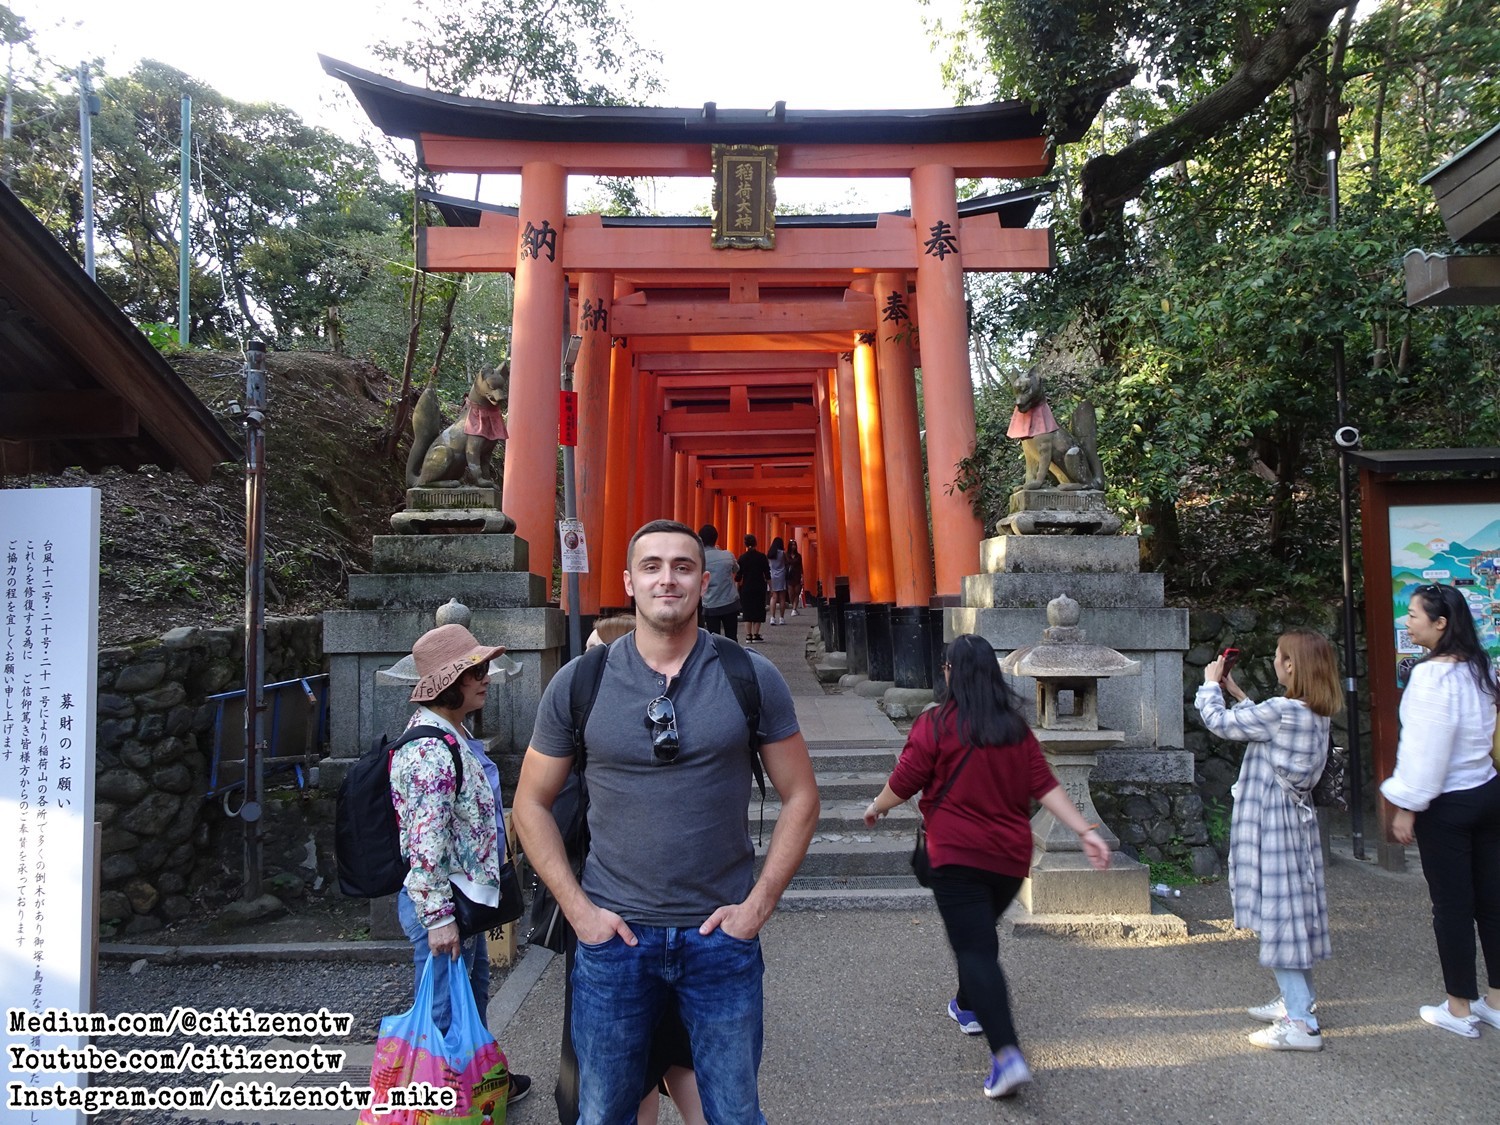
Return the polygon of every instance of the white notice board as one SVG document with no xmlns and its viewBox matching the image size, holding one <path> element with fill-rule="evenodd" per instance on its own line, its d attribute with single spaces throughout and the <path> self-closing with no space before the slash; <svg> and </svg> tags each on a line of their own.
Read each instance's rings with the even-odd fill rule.
<svg viewBox="0 0 1500 1125">
<path fill-rule="evenodd" d="M 0 837 L 8 851 L 0 875 L 0 1007 L 41 1015 L 49 1009 L 88 1010 L 93 936 L 97 928 L 93 896 L 94 744 L 96 700 L 100 493 L 94 488 L 0 490 L 0 817 Z M 36 1087 L 84 1084 L 79 1073 L 12 1071 L 7 1051 L 5 1081 Z M 12 1033 L 8 1017 L 5 1044 L 36 1048 L 84 1045 L 83 1037 Z M 55 1122 L 80 1115 L 46 1110 L 37 1119 Z"/>
</svg>

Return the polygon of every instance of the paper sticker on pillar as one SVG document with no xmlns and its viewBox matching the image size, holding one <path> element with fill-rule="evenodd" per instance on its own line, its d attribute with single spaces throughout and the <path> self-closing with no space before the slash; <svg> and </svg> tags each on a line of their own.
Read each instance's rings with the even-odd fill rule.
<svg viewBox="0 0 1500 1125">
<path fill-rule="evenodd" d="M 563 519 L 558 522 L 561 549 L 561 572 L 566 573 L 589 573 L 589 567 L 584 527 L 581 521 L 576 519 Z"/>
<path fill-rule="evenodd" d="M 559 394 L 559 442 L 560 446 L 576 447 L 578 443 L 578 426 L 579 418 L 578 395 L 576 391 L 562 390 Z"/>
</svg>

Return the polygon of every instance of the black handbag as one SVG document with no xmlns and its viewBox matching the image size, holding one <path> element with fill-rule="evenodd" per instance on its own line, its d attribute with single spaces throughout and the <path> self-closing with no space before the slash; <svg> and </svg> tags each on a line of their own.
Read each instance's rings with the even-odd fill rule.
<svg viewBox="0 0 1500 1125">
<path fill-rule="evenodd" d="M 911 858 L 911 865 L 914 875 L 920 886 L 929 887 L 932 870 L 926 844 L 925 821 L 919 820 L 916 832 L 916 839 Z M 967 762 L 974 749 L 971 745 L 957 768 L 934 800 L 929 812 L 934 811 L 946 796 Z"/>
<path fill-rule="evenodd" d="M 454 919 L 458 926 L 460 939 L 499 928 L 517 920 L 523 912 L 524 906 L 522 887 L 513 862 L 508 859 L 500 867 L 500 893 L 497 905 L 492 906 L 476 902 L 464 893 L 457 884 L 451 884 Z"/>
</svg>

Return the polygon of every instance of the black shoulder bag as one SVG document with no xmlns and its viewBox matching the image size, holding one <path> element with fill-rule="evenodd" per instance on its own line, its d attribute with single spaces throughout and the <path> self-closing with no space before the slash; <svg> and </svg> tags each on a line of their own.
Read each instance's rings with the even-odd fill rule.
<svg viewBox="0 0 1500 1125">
<path fill-rule="evenodd" d="M 932 869 L 927 851 L 925 827 L 925 821 L 920 819 L 916 832 L 916 839 L 911 858 L 911 864 L 914 875 L 920 885 L 929 888 Z M 974 749 L 971 745 L 956 769 L 935 799 L 929 811 L 934 811 L 946 796 L 966 764 Z"/>
</svg>

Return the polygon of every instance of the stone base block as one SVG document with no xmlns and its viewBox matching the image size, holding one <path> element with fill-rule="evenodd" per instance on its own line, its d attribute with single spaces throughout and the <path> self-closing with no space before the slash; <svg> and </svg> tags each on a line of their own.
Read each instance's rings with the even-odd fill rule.
<svg viewBox="0 0 1500 1125">
<path fill-rule="evenodd" d="M 522 570 L 497 573 L 462 572 L 350 574 L 348 582 L 348 602 L 352 609 L 408 608 L 414 606 L 438 606 L 453 598 L 472 609 L 489 608 L 528 608 L 543 605 L 546 600 L 546 582 L 541 576 Z"/>
<path fill-rule="evenodd" d="M 1146 914 L 1072 915 L 1018 913 L 1012 921 L 1012 934 L 1017 937 L 1044 937 L 1120 939 L 1147 942 L 1183 940 L 1189 936 L 1186 920 L 1164 910 Z"/>
<path fill-rule="evenodd" d="M 512 534 L 426 534 L 374 536 L 372 548 L 372 569 L 378 573 L 425 573 L 526 571 L 529 566 L 529 546 L 526 540 Z"/>
<path fill-rule="evenodd" d="M 981 544 L 981 569 L 986 573 L 1121 573 L 1134 574 L 1139 572 L 1139 542 L 1137 536 L 1005 535 L 984 540 Z"/>
<path fill-rule="evenodd" d="M 921 688 L 907 688 L 893 687 L 885 692 L 879 704 L 882 711 L 892 719 L 913 719 L 933 701 L 933 689 Z"/>
<path fill-rule="evenodd" d="M 515 520 L 498 510 L 476 508 L 472 509 L 442 509 L 423 511 L 404 510 L 390 516 L 391 528 L 399 535 L 413 536 L 429 534 L 508 534 L 516 530 Z"/>
<path fill-rule="evenodd" d="M 1149 868 L 1116 851 L 1107 870 L 1095 871 L 1081 853 L 1043 853 L 1033 867 L 1018 896 L 1023 905 L 1031 914 L 1064 915 L 1150 914 L 1151 906 L 1148 885 Z"/>
<path fill-rule="evenodd" d="M 837 680 L 840 690 L 845 691 L 853 691 L 862 683 L 868 680 L 868 676 L 861 673 L 846 673 Z"/>
<path fill-rule="evenodd" d="M 400 924 L 397 913 L 397 895 L 390 895 L 370 900 L 370 939 L 375 940 L 405 939 L 406 936 Z"/>
<path fill-rule="evenodd" d="M 1152 784 L 1194 783 L 1195 777 L 1194 755 L 1189 751 L 1166 749 L 1099 750 L 1091 779 L 1096 782 L 1136 782 Z"/>
<path fill-rule="evenodd" d="M 866 678 L 855 686 L 854 693 L 864 698 L 875 699 L 880 699 L 895 686 L 892 681 L 876 680 Z"/>
<path fill-rule="evenodd" d="M 1164 601 L 1163 576 L 1159 574 L 1081 573 L 1056 574 L 995 572 L 966 576 L 963 580 L 963 605 L 976 608 L 1045 608 L 1050 601 L 1064 593 L 1084 606 L 1097 609 L 1132 607 L 1161 607 Z"/>
<path fill-rule="evenodd" d="M 1078 536 L 1112 536 L 1121 528 L 1121 520 L 1111 512 L 1102 510 L 1088 510 L 1076 511 L 1047 509 L 1043 510 L 1014 512 L 998 521 L 995 530 L 1003 535 L 1022 536 L 1072 534 Z"/>
<path fill-rule="evenodd" d="M 848 671 L 847 658 L 841 651 L 827 654 L 814 665 L 814 672 L 819 682 L 826 684 L 837 684 Z"/>
</svg>

